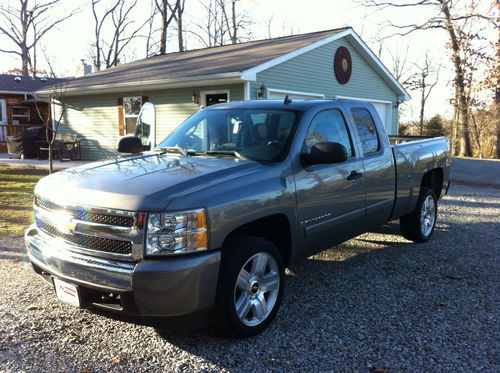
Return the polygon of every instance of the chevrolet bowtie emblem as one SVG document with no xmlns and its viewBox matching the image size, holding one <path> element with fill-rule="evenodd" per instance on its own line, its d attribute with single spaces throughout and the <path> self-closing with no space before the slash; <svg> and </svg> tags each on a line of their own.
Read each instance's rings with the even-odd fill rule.
<svg viewBox="0 0 500 373">
<path fill-rule="evenodd" d="M 72 220 L 74 219 L 71 219 L 69 223 L 68 223 L 66 228 L 69 233 L 73 233 L 76 229 L 77 223 Z"/>
<path fill-rule="evenodd" d="M 74 232 L 76 228 L 77 224 L 73 219 L 73 216 L 64 213 L 60 213 L 55 219 L 56 227 L 61 233 L 65 234 L 69 234 Z"/>
</svg>

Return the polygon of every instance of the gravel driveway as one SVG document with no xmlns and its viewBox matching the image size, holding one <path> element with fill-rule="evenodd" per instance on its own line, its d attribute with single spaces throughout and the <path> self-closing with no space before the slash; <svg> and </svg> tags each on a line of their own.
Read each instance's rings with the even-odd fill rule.
<svg viewBox="0 0 500 373">
<path fill-rule="evenodd" d="M 117 372 L 164 371 L 171 372 L 212 371 L 255 372 L 272 371 L 363 371 L 367 372 L 428 371 L 500 371 L 499 343 L 500 275 L 500 188 L 473 186 L 454 183 L 448 197 L 441 201 L 437 231 L 429 243 L 413 245 L 399 236 L 397 224 L 389 224 L 379 231 L 363 235 L 344 244 L 307 259 L 288 273 L 284 303 L 271 327 L 261 335 L 248 340 L 229 340 L 207 331 L 197 332 L 177 331 L 157 325 L 141 325 L 72 308 L 57 301 L 48 286 L 35 276 L 24 256 L 21 238 L 0 238 L 0 372 Z M 498 174 L 500 162 L 491 169 Z"/>
</svg>

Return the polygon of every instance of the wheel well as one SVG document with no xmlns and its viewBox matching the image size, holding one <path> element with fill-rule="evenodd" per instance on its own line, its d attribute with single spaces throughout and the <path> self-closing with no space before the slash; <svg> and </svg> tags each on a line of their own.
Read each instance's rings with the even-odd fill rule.
<svg viewBox="0 0 500 373">
<path fill-rule="evenodd" d="M 424 174 L 422 180 L 421 184 L 421 188 L 424 187 L 428 187 L 433 189 L 438 199 L 440 198 L 441 193 L 443 185 L 443 172 L 442 168 L 436 168 Z"/>
<path fill-rule="evenodd" d="M 256 220 L 241 226 L 234 230 L 226 237 L 225 242 L 229 239 L 235 236 L 246 235 L 250 235 L 264 238 L 274 243 L 281 252 L 285 266 L 287 266 L 290 260 L 291 250 L 291 231 L 289 222 L 286 216 L 282 214 L 276 214 Z"/>
</svg>

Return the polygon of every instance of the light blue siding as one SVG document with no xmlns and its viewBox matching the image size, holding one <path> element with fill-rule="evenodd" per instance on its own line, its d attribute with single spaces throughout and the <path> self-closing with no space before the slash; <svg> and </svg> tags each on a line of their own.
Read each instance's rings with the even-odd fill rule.
<svg viewBox="0 0 500 373">
<path fill-rule="evenodd" d="M 251 82 L 250 98 L 255 100 L 258 88 L 263 84 L 269 89 L 277 89 L 322 94 L 331 99 L 337 96 L 344 96 L 386 101 L 392 102 L 391 108 L 392 112 L 391 119 L 391 133 L 397 133 L 398 111 L 394 106 L 399 96 L 384 81 L 381 77 L 354 48 L 347 40 L 343 38 L 310 51 L 268 69 L 257 74 L 257 82 Z M 333 59 L 336 49 L 341 46 L 348 48 L 352 58 L 352 73 L 350 81 L 344 85 L 339 84 L 335 77 L 333 69 Z"/>
<path fill-rule="evenodd" d="M 230 90 L 230 101 L 242 101 L 244 96 L 243 83 L 240 84 L 158 90 L 97 95 L 73 96 L 64 98 L 65 112 L 59 128 L 59 133 L 77 133 L 82 145 L 82 158 L 88 160 L 100 159 L 116 155 L 116 144 L 120 137 L 119 130 L 118 97 L 148 96 L 149 101 L 155 104 L 157 115 L 157 130 L 156 137 L 159 142 L 188 117 L 198 110 L 198 106 L 192 103 L 192 95 L 194 90 L 199 96 L 201 91 Z M 60 114 L 61 106 L 56 106 L 56 119 Z"/>
</svg>

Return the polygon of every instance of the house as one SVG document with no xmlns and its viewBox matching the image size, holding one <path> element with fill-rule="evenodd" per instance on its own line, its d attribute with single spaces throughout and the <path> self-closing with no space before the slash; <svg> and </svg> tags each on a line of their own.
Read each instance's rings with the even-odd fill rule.
<svg viewBox="0 0 500 373">
<path fill-rule="evenodd" d="M 398 130 L 398 107 L 401 102 L 409 99 L 409 95 L 355 32 L 352 28 L 337 29 L 284 37 L 161 55 L 125 64 L 68 81 L 63 99 L 65 110 L 59 131 L 77 132 L 82 143 L 82 156 L 87 159 L 97 159 L 115 154 L 115 147 L 119 137 L 134 132 L 136 119 L 143 102 L 149 101 L 155 104 L 157 116 L 156 139 L 161 140 L 189 116 L 200 108 L 221 102 L 244 100 L 282 98 L 287 94 L 291 98 L 347 98 L 371 101 L 377 109 L 389 133 L 396 134 Z M 58 114 L 62 106 L 56 102 L 54 110 Z"/>
<path fill-rule="evenodd" d="M 6 136 L 12 136 L 22 131 L 29 126 L 43 123 L 39 117 L 35 104 L 35 100 L 32 96 L 32 93 L 46 86 L 51 86 L 62 79 L 56 79 L 40 77 L 21 76 L 4 74 L 0 74 L 0 143 L 6 143 Z M 46 101 L 38 101 L 37 104 L 44 118 L 48 115 L 49 106 Z"/>
</svg>

